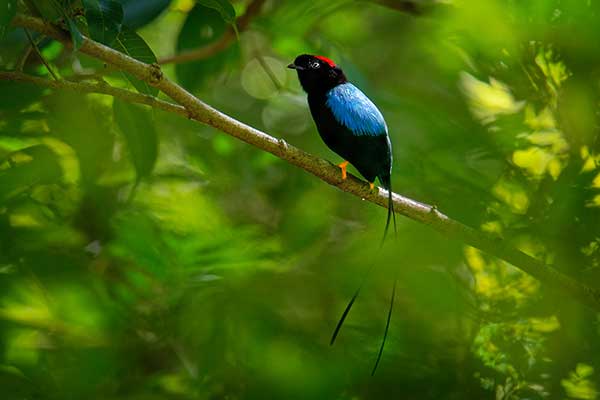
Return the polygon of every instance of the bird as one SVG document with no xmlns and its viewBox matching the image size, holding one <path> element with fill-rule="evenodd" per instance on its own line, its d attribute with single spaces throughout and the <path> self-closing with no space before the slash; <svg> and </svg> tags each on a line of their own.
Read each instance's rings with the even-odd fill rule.
<svg viewBox="0 0 600 400">
<path fill-rule="evenodd" d="M 396 222 L 393 206 L 391 178 L 393 160 L 391 143 L 386 122 L 382 114 L 375 104 L 358 88 L 349 81 L 341 68 L 333 61 L 325 56 L 301 54 L 287 67 L 296 71 L 301 86 L 306 93 L 310 111 L 318 132 L 324 143 L 344 160 L 338 166 L 341 170 L 342 179 L 347 179 L 347 165 L 352 164 L 369 183 L 372 191 L 376 178 L 388 192 L 388 212 L 383 236 L 380 247 L 385 240 L 392 219 L 396 232 Z M 395 279 L 382 343 L 372 373 L 374 374 L 381 358 L 389 327 L 396 289 Z M 332 346 L 342 326 L 364 283 L 364 279 L 344 311 L 333 333 L 330 343 Z"/>
</svg>

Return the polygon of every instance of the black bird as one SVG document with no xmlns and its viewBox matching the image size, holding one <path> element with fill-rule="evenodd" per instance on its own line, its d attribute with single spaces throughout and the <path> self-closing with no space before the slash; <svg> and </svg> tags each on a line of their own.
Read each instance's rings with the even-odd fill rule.
<svg viewBox="0 0 600 400">
<path fill-rule="evenodd" d="M 303 54 L 298 56 L 287 68 L 296 69 L 301 86 L 307 94 L 309 107 L 319 133 L 326 145 L 345 160 L 338 165 L 342 171 L 342 178 L 346 179 L 347 174 L 346 169 L 348 163 L 352 164 L 369 183 L 373 190 L 376 177 L 388 192 L 388 213 L 382 243 L 385 239 L 392 218 L 396 229 L 395 215 L 393 209 L 391 181 L 392 161 L 392 151 L 386 123 L 381 113 L 372 101 L 360 90 L 348 81 L 342 69 L 327 57 Z M 395 293 L 396 283 L 395 280 L 384 336 L 372 374 L 375 372 L 383 351 L 389 327 Z M 345 319 L 361 289 L 362 283 L 350 301 L 335 329 L 331 340 L 333 344 Z"/>
</svg>

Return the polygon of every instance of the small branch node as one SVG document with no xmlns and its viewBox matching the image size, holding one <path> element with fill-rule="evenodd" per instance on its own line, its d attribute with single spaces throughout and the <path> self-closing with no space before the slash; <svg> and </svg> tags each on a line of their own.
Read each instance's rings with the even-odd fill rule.
<svg viewBox="0 0 600 400">
<path fill-rule="evenodd" d="M 278 141 L 279 145 L 282 149 L 286 150 L 288 149 L 288 145 L 286 141 L 282 138 L 279 138 Z"/>
<path fill-rule="evenodd" d="M 187 108 L 185 108 L 185 109 L 187 116 L 188 119 L 191 120 L 195 119 L 194 117 L 194 113 L 190 110 Z"/>
<path fill-rule="evenodd" d="M 159 64 L 155 63 L 153 63 L 152 65 L 151 63 L 150 78 L 150 82 L 154 84 L 158 84 L 163 78 L 163 73 Z"/>
</svg>

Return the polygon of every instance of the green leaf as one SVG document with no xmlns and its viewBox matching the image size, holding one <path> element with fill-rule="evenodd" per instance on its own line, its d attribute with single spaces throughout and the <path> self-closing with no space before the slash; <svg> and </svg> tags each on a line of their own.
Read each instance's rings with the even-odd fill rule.
<svg viewBox="0 0 600 400">
<path fill-rule="evenodd" d="M 56 154 L 44 145 L 35 145 L 14 153 L 13 153 L 5 160 L 9 167 L 4 169 L 0 169 L 0 204 L 38 184 L 45 184 L 59 182 L 62 176 L 62 171 Z"/>
<path fill-rule="evenodd" d="M 74 1 L 70 0 L 35 0 L 28 3 L 35 7 L 37 12 L 46 20 L 51 22 L 55 22 L 59 19 L 62 18 L 66 24 L 72 40 L 74 50 L 78 50 L 83 43 L 83 37 L 77 25 L 76 17 L 73 16 L 72 8 Z"/>
<path fill-rule="evenodd" d="M 47 119 L 47 128 L 50 133 L 73 149 L 78 159 L 80 180 L 82 184 L 86 186 L 94 184 L 99 177 L 111 164 L 115 136 L 112 131 L 112 121 L 106 117 L 104 108 L 98 108 L 97 103 L 92 99 L 74 92 L 55 91 L 44 97 L 44 103 L 48 110 Z"/>
<path fill-rule="evenodd" d="M 32 0 L 27 2 L 28 7 L 30 6 L 34 8 L 36 13 L 42 16 L 45 20 L 49 21 L 54 22 L 65 15 L 62 5 L 56 0 Z"/>
<path fill-rule="evenodd" d="M 76 51 L 80 48 L 83 43 L 83 36 L 79 30 L 74 19 L 68 17 L 67 22 L 67 23 L 72 40 L 74 49 Z"/>
<path fill-rule="evenodd" d="M 121 4 L 114 0 L 81 0 L 85 9 L 89 32 L 91 38 L 97 41 L 110 46 L 114 41 L 121 30 L 121 26 L 123 21 L 123 10 Z"/>
<path fill-rule="evenodd" d="M 233 24 L 235 20 L 236 15 L 235 10 L 228 0 L 198 0 L 197 3 L 205 7 L 213 9 L 219 12 L 222 18 L 228 23 Z"/>
<path fill-rule="evenodd" d="M 135 32 L 124 26 L 114 42 L 113 48 L 138 60 L 150 64 L 157 63 L 156 57 L 151 49 L 141 37 Z M 135 87 L 138 92 L 154 96 L 158 95 L 158 89 L 151 86 L 149 84 L 134 77 L 129 74 L 125 73 L 127 80 Z"/>
<path fill-rule="evenodd" d="M 194 49 L 200 48 L 208 45 L 219 39 L 227 30 L 227 25 L 217 10 L 200 5 L 196 5 L 189 13 L 179 34 L 177 45 L 177 52 L 179 53 Z M 229 48 L 214 55 L 207 59 L 188 63 L 176 64 L 175 69 L 177 77 L 180 83 L 190 91 L 195 91 L 202 87 L 207 80 L 216 74 L 224 70 L 227 63 L 231 61 L 239 59 L 239 47 L 237 43 L 233 43 Z"/>
<path fill-rule="evenodd" d="M 158 136 L 154 127 L 152 114 L 146 107 L 135 105 L 115 99 L 113 105 L 113 109 L 115 121 L 126 140 L 135 169 L 138 181 L 151 173 L 157 158 L 158 148 Z"/>
<path fill-rule="evenodd" d="M 124 19 L 123 24 L 133 29 L 137 29 L 146 25 L 152 21 L 166 9 L 170 4 L 172 0 L 116 0 L 123 5 Z"/>
<path fill-rule="evenodd" d="M 5 4 L 0 4 L 0 38 L 2 38 L 8 29 L 10 24 L 10 22 L 16 13 L 17 0 L 8 0 L 3 3 Z"/>
<path fill-rule="evenodd" d="M 0 81 L 0 110 L 4 111 L 9 110 L 20 110 L 40 99 L 44 90 L 38 86 L 11 81 Z"/>
</svg>

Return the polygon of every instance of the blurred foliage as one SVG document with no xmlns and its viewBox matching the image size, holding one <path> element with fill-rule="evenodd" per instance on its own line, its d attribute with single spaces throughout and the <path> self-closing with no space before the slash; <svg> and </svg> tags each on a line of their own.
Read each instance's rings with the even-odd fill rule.
<svg viewBox="0 0 600 400">
<path fill-rule="evenodd" d="M 437 235 L 425 226 L 400 218 L 398 239 L 377 250 L 386 214 L 380 209 L 336 190 L 284 162 L 209 128 L 176 116 L 96 95 L 80 95 L 0 80 L 0 391 L 3 399 L 170 399 L 315 398 L 365 399 L 390 397 L 444 399 L 595 399 L 599 395 L 600 315 L 545 287 L 503 261 Z M 162 67 L 165 73 L 214 107 L 310 152 L 338 162 L 317 136 L 295 75 L 284 67 L 300 52 L 324 54 L 340 63 L 350 78 L 379 105 L 387 120 L 394 149 L 394 187 L 410 197 L 433 204 L 453 217 L 483 231 L 498 234 L 523 251 L 594 287 L 600 278 L 600 47 L 600 4 L 577 0 L 508 0 L 431 2 L 421 15 L 409 15 L 394 9 L 394 1 L 269 0 L 230 44 L 205 59 Z M 0 7 L 0 68 L 52 78 L 22 31 L 6 24 L 15 12 L 35 5 L 34 12 L 69 29 L 75 41 L 84 33 L 147 63 L 217 42 L 250 7 L 249 1 L 137 0 L 36 0 L 24 2 L 6 1 Z M 61 78 L 102 81 L 155 95 L 150 86 L 31 32 L 39 50 Z M 368 377 L 382 335 L 393 276 L 399 275 L 399 287 L 388 343 L 376 377 Z M 341 311 L 371 264 L 377 263 L 334 348 L 327 343 Z"/>
</svg>

